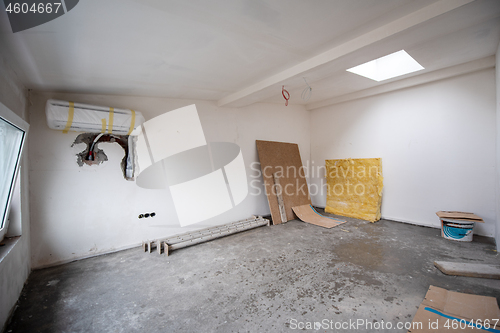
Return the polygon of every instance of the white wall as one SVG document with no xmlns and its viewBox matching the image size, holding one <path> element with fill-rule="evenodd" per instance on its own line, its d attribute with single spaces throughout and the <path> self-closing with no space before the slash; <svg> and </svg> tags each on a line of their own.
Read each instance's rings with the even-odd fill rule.
<svg viewBox="0 0 500 333">
<path fill-rule="evenodd" d="M 500 44 L 499 44 L 496 55 L 496 210 L 497 214 L 496 223 L 496 239 L 497 251 L 500 251 Z"/>
<path fill-rule="evenodd" d="M 48 98 L 53 98 L 113 107 L 128 108 L 141 111 L 147 120 L 168 111 L 195 103 L 208 142 L 223 141 L 236 143 L 241 147 L 250 182 L 257 173 L 249 168 L 251 163 L 258 160 L 255 143 L 256 139 L 292 142 L 298 143 L 304 161 L 310 157 L 309 124 L 309 113 L 301 106 L 289 106 L 269 104 L 257 104 L 244 108 L 219 108 L 213 102 L 177 100 L 158 98 L 44 93 L 40 92 L 32 95 L 33 105 L 30 109 L 31 122 L 29 147 L 30 153 L 31 205 L 33 239 L 31 244 L 33 267 L 40 267 L 141 244 L 143 240 L 160 238 L 206 226 L 225 223 L 249 217 L 254 214 L 269 214 L 268 204 L 264 192 L 257 196 L 251 194 L 256 192 L 251 187 L 249 196 L 239 205 L 224 214 L 190 227 L 180 228 L 169 190 L 145 190 L 124 179 L 120 167 L 123 151 L 117 144 L 100 144 L 98 148 L 102 148 L 110 160 L 98 166 L 77 166 L 75 154 L 85 149 L 83 145 L 70 147 L 78 133 L 72 132 L 65 134 L 48 128 L 45 119 L 45 103 Z M 157 217 L 146 219 L 138 219 L 139 213 L 156 211 Z M 196 201 L 191 206 L 196 210 Z"/>
<path fill-rule="evenodd" d="M 20 208 L 21 222 L 21 229 L 22 235 L 8 253 L 2 253 L 8 245 L 0 249 L 0 332 L 5 324 L 18 299 L 27 278 L 31 270 L 30 249 L 30 227 L 29 222 L 28 189 L 28 156 L 26 146 L 25 151 L 21 161 L 20 178 Z M 0 54 L 0 102 L 6 106 L 23 120 L 28 121 L 26 109 L 27 107 L 26 90 L 16 75 L 11 69 Z"/>
<path fill-rule="evenodd" d="M 311 156 L 315 165 L 324 165 L 325 159 L 382 157 L 384 184 L 382 218 L 438 227 L 440 222 L 434 213 L 440 210 L 456 210 L 474 212 L 484 219 L 485 223 L 476 225 L 475 233 L 494 237 L 496 220 L 495 173 L 495 71 L 491 69 L 376 96 L 335 105 L 311 111 Z M 326 196 L 324 192 L 312 197 L 314 204 L 325 207 Z M 316 185 L 325 183 L 321 177 L 315 177 L 311 182 Z"/>
</svg>

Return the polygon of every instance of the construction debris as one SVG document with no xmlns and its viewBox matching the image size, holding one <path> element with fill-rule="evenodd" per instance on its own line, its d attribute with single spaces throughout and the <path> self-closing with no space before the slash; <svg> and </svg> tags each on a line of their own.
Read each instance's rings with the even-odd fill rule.
<svg viewBox="0 0 500 333">
<path fill-rule="evenodd" d="M 270 226 L 270 221 L 260 216 L 255 217 L 214 227 L 206 228 L 170 237 L 171 238 L 143 242 L 142 246 L 144 251 L 150 253 L 155 249 L 159 254 L 164 253 L 168 256 L 171 251 L 223 237 L 262 226 L 266 225 Z"/>
<path fill-rule="evenodd" d="M 447 261 L 435 261 L 434 264 L 437 268 L 445 274 L 449 275 L 462 276 L 474 277 L 496 279 L 500 279 L 500 265 L 479 264 L 475 263 L 445 262 Z"/>
</svg>

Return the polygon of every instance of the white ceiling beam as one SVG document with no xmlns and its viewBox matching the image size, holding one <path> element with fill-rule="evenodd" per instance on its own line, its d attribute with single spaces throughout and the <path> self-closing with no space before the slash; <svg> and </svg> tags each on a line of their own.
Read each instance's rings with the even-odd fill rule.
<svg viewBox="0 0 500 333">
<path fill-rule="evenodd" d="M 406 88 L 412 87 L 423 84 L 445 79 L 486 69 L 495 67 L 496 60 L 495 56 L 490 56 L 488 57 L 469 62 L 430 72 L 392 82 L 384 84 L 363 90 L 343 95 L 333 98 L 308 104 L 306 106 L 306 110 L 310 111 L 315 109 L 362 98 L 373 96 Z"/>
<path fill-rule="evenodd" d="M 234 102 L 239 101 L 249 96 L 275 85 L 279 85 L 286 80 L 322 65 L 326 64 L 355 51 L 408 29 L 445 13 L 472 2 L 476 0 L 441 0 L 371 31 L 346 42 L 281 72 L 267 78 L 261 81 L 229 95 L 221 99 L 217 102 L 218 106 L 224 106 Z"/>
</svg>

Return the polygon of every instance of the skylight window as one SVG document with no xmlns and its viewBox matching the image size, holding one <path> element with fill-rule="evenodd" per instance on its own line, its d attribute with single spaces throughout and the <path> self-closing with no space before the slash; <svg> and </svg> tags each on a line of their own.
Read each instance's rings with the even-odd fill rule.
<svg viewBox="0 0 500 333">
<path fill-rule="evenodd" d="M 376 81 L 381 81 L 425 69 L 404 50 L 401 50 L 396 52 L 374 60 L 365 63 L 346 70 L 348 71 L 363 76 Z"/>
</svg>

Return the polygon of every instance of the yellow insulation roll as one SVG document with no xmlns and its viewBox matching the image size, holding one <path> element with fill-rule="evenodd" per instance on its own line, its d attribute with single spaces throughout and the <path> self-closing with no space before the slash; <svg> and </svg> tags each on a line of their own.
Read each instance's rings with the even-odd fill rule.
<svg viewBox="0 0 500 333">
<path fill-rule="evenodd" d="M 366 159 L 348 159 L 326 160 L 327 195 L 327 199 L 325 211 L 334 214 L 366 220 L 372 222 L 378 221 L 381 217 L 381 207 L 383 183 L 382 168 L 382 163 L 380 158 L 370 158 Z"/>
</svg>

